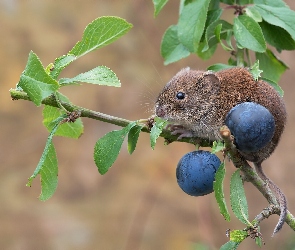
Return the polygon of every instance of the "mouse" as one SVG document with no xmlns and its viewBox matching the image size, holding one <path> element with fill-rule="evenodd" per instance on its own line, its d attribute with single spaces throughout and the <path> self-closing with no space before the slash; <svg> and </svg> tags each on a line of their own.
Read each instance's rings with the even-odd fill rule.
<svg viewBox="0 0 295 250">
<path fill-rule="evenodd" d="M 281 209 L 279 221 L 274 230 L 274 234 L 278 232 L 282 227 L 285 221 L 287 212 L 287 201 L 285 195 L 277 185 L 264 174 L 262 167 L 262 162 L 270 156 L 277 146 L 286 125 L 287 115 L 285 105 L 282 98 L 276 90 L 266 82 L 262 80 L 255 80 L 248 68 L 242 67 L 234 67 L 215 72 L 211 71 L 207 71 L 193 70 L 188 67 L 179 71 L 164 87 L 158 96 L 155 103 L 155 115 L 170 122 L 168 127 L 173 135 L 178 135 L 178 140 L 185 137 L 192 138 L 200 138 L 212 141 L 221 140 L 219 131 L 221 127 L 225 125 L 225 119 L 230 110 L 238 104 L 246 102 L 254 102 L 260 104 L 270 111 L 274 118 L 275 122 L 275 129 L 274 134 L 271 140 L 267 145 L 255 152 L 245 152 L 239 151 L 242 156 L 248 161 L 253 162 L 257 173 L 274 191 Z"/>
</svg>

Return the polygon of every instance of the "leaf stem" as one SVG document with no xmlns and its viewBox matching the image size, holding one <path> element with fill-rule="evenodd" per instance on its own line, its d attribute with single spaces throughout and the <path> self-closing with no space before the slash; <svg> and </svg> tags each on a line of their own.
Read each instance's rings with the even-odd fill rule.
<svg viewBox="0 0 295 250">
<path fill-rule="evenodd" d="M 56 92 L 55 91 L 54 96 L 56 101 L 59 108 L 63 110 L 64 112 L 68 113 L 68 112 L 61 103 Z"/>
<path fill-rule="evenodd" d="M 244 67 L 244 49 L 239 49 L 238 47 L 236 56 L 237 62 L 237 66 L 240 67 Z"/>
<path fill-rule="evenodd" d="M 252 62 L 251 58 L 249 54 L 249 50 L 247 48 L 246 50 L 246 54 L 248 65 L 248 66 L 252 66 Z"/>
</svg>

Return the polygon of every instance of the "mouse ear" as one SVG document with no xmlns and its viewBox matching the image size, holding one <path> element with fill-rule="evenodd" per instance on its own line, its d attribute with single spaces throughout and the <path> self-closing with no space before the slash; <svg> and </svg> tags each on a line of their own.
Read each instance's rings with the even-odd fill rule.
<svg viewBox="0 0 295 250">
<path fill-rule="evenodd" d="M 202 88 L 202 92 L 204 93 L 213 94 L 217 94 L 219 91 L 220 87 L 220 83 L 219 79 L 215 74 L 215 72 L 211 71 L 207 71 L 202 74 L 201 80 L 199 83 L 199 87 Z"/>
<path fill-rule="evenodd" d="M 207 71 L 203 73 L 203 77 L 204 81 L 208 84 L 209 83 L 211 85 L 218 85 L 218 87 L 220 86 L 220 82 L 218 77 L 216 75 L 214 71 L 209 71 L 211 70 Z"/>
</svg>

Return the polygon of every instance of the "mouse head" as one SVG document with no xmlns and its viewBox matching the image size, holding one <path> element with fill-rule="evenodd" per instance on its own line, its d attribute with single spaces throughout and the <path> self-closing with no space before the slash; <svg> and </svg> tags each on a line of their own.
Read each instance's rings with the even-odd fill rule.
<svg viewBox="0 0 295 250">
<path fill-rule="evenodd" d="M 219 86 L 220 84 L 218 79 L 213 72 L 209 71 L 205 72 L 202 71 L 190 70 L 190 68 L 185 68 L 178 72 L 167 84 L 158 96 L 155 107 L 155 112 L 157 116 L 172 122 L 177 122 L 182 124 L 189 123 L 197 123 L 202 120 L 208 119 L 212 119 L 212 112 L 214 112 L 216 108 L 216 103 L 218 100 Z"/>
</svg>

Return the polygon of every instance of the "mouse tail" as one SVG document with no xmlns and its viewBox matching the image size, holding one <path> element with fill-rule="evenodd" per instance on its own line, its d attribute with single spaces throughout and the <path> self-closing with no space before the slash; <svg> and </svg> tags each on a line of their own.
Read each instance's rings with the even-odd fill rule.
<svg viewBox="0 0 295 250">
<path fill-rule="evenodd" d="M 259 163 L 254 163 L 254 164 L 256 171 L 261 178 L 262 178 L 264 182 L 266 182 L 275 193 L 275 194 L 280 206 L 280 217 L 278 222 L 275 228 L 272 236 L 281 230 L 285 221 L 287 213 L 287 202 L 286 197 L 279 187 L 271 180 L 266 176 L 262 169 L 261 162 L 257 162 Z"/>
</svg>

